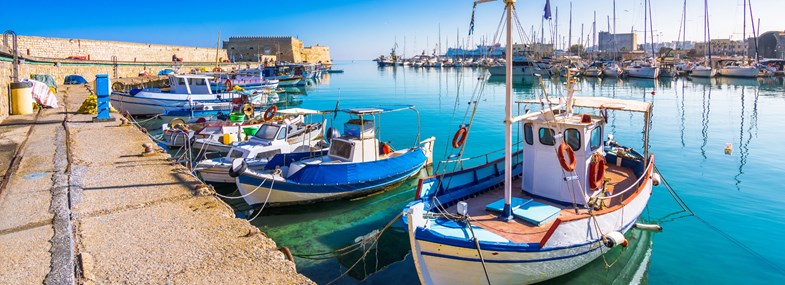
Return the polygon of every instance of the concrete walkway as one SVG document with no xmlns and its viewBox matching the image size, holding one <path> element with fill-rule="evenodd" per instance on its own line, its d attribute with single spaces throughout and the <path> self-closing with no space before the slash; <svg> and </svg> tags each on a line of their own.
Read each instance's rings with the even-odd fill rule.
<svg viewBox="0 0 785 285">
<path fill-rule="evenodd" d="M 150 142 L 148 137 L 133 127 L 119 127 L 119 122 L 91 123 L 92 115 L 77 115 L 73 113 L 89 93 L 84 86 L 67 86 L 60 94 L 61 108 L 43 110 L 39 115 L 12 116 L 0 124 L 0 204 L 0 269 L 0 284 L 102 284 L 109 283 L 202 284 L 206 283 L 273 284 L 308 284 L 312 282 L 295 271 L 294 264 L 286 259 L 272 240 L 246 221 L 234 218 L 233 211 L 220 200 L 212 196 L 200 196 L 195 186 L 200 183 L 179 166 L 173 166 L 166 161 L 167 154 L 142 157 L 142 144 Z"/>
</svg>

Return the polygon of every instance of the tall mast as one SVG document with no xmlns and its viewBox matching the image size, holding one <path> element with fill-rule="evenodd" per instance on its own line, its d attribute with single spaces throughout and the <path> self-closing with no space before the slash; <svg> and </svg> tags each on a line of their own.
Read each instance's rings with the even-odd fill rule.
<svg viewBox="0 0 785 285">
<path fill-rule="evenodd" d="M 614 0 L 613 3 L 613 36 L 612 36 L 614 52 L 616 52 L 618 57 L 618 54 L 619 50 L 618 50 L 616 38 L 615 39 L 616 33 L 616 1 Z"/>
<path fill-rule="evenodd" d="M 571 48 L 572 44 L 571 45 L 572 35 L 572 2 L 570 2 L 570 10 L 568 36 L 568 42 L 567 49 L 568 53 Z"/>
<path fill-rule="evenodd" d="M 647 42 L 647 24 L 648 20 L 647 5 L 648 1 L 646 0 L 644 0 L 644 42 L 644 52 L 648 43 Z"/>
<path fill-rule="evenodd" d="M 505 220 L 510 220 L 513 218 L 511 209 L 512 183 L 512 94 L 512 18 L 515 0 L 504 0 L 506 6 L 507 18 L 506 50 L 505 55 L 506 56 L 505 89 L 506 98 L 505 105 L 505 156 L 504 165 L 505 169 L 504 176 L 504 191 L 505 195 L 503 212 L 501 218 Z"/>
<path fill-rule="evenodd" d="M 753 16 L 752 9 L 751 0 L 746 0 L 750 3 L 748 5 L 749 7 L 750 19 L 752 23 L 752 27 L 753 39 L 755 46 L 755 60 L 759 59 L 758 58 L 758 52 L 757 33 Z"/>
<path fill-rule="evenodd" d="M 682 22 L 683 20 L 682 27 L 683 25 L 682 44 L 682 49 L 685 49 L 686 47 L 686 21 L 687 15 L 686 17 L 687 0 L 684 0 L 683 9 L 683 17 Z"/>
<path fill-rule="evenodd" d="M 594 54 L 594 52 L 596 44 L 596 9 L 594 12 L 594 16 L 592 30 L 592 54 Z"/>
<path fill-rule="evenodd" d="M 709 11 L 708 13 L 708 0 L 704 0 L 704 8 L 705 30 L 705 34 L 704 38 L 709 40 L 707 41 L 708 51 L 709 67 L 713 67 L 711 66 L 713 65 L 712 58 L 711 39 L 710 34 Z"/>
<path fill-rule="evenodd" d="M 746 18 L 747 4 L 747 0 L 743 0 L 743 36 L 742 38 L 745 42 L 746 40 Z"/>
<path fill-rule="evenodd" d="M 560 47 L 559 43 L 560 43 L 558 28 L 559 27 L 558 6 L 557 6 L 555 10 L 555 36 L 556 42 L 555 49 L 559 49 Z"/>
<path fill-rule="evenodd" d="M 649 26 L 651 41 L 652 56 L 653 58 L 655 54 L 654 47 L 655 43 L 654 42 L 654 38 L 653 21 L 653 17 L 651 11 L 651 4 L 652 0 L 649 0 L 648 3 L 649 22 Z"/>
</svg>

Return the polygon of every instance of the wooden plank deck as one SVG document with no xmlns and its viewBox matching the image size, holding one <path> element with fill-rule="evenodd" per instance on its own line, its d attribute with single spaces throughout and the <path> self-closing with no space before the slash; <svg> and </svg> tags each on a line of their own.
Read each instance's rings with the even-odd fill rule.
<svg viewBox="0 0 785 285">
<path fill-rule="evenodd" d="M 499 220 L 499 213 L 494 211 L 487 211 L 485 208 L 486 205 L 504 198 L 503 188 L 501 187 L 487 192 L 480 195 L 466 200 L 469 206 L 468 214 L 472 219 L 472 224 L 480 227 L 507 239 L 513 242 L 522 243 L 539 243 L 545 234 L 554 222 L 555 219 L 540 226 L 536 226 L 530 223 L 518 218 L 508 221 Z M 634 184 L 637 178 L 634 174 L 632 170 L 614 165 L 607 165 L 605 176 L 606 182 L 606 189 L 614 193 L 615 188 L 621 191 Z M 561 208 L 560 217 L 566 218 L 577 215 L 572 207 L 554 204 L 540 199 L 534 199 L 535 201 Z M 517 197 L 529 200 L 533 198 L 521 192 L 521 178 L 513 180 L 512 191 L 513 197 Z M 453 205 L 446 210 L 450 213 L 457 213 L 457 206 Z M 580 209 L 581 213 L 585 212 L 585 209 Z"/>
</svg>

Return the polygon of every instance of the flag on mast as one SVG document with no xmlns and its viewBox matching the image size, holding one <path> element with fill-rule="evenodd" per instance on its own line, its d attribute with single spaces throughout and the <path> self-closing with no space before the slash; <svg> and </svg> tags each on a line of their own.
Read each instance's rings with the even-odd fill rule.
<svg viewBox="0 0 785 285">
<path fill-rule="evenodd" d="M 551 13 L 550 0 L 546 0 L 546 3 L 544 9 L 544 19 L 550 20 L 552 18 Z"/>
</svg>

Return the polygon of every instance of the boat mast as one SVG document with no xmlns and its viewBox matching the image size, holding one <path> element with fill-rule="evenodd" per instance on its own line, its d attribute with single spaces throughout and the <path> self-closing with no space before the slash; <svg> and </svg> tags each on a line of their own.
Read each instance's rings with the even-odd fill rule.
<svg viewBox="0 0 785 285">
<path fill-rule="evenodd" d="M 572 46 L 571 42 L 572 38 L 572 2 L 570 2 L 570 15 L 569 20 L 568 39 L 568 43 L 567 48 L 568 54 L 571 54 L 570 50 Z"/>
<path fill-rule="evenodd" d="M 653 16 L 651 13 L 651 4 L 652 0 L 649 0 L 648 3 L 649 23 L 649 27 L 651 40 L 652 58 L 653 56 L 656 63 L 655 51 L 654 50 L 655 44 L 654 39 L 653 20 Z"/>
<path fill-rule="evenodd" d="M 686 47 L 686 17 L 687 0 L 684 0 L 683 9 L 683 15 L 682 22 L 683 20 L 682 27 L 683 25 L 682 44 L 682 49 L 683 51 Z"/>
<path fill-rule="evenodd" d="M 704 11 L 705 27 L 705 31 L 704 40 L 708 39 L 707 43 L 708 49 L 709 68 L 713 68 L 711 43 L 710 32 L 709 16 L 708 9 L 708 0 L 704 0 Z"/>
<path fill-rule="evenodd" d="M 752 9 L 751 0 L 746 0 L 749 2 L 748 4 L 750 16 L 750 19 L 752 23 L 752 26 L 753 40 L 755 44 L 755 59 L 757 62 L 758 58 L 758 51 L 757 34 L 753 16 Z"/>
<path fill-rule="evenodd" d="M 746 18 L 747 4 L 747 0 L 743 0 L 743 35 L 742 39 L 746 41 Z"/>
<path fill-rule="evenodd" d="M 505 106 L 505 156 L 504 165 L 505 169 L 504 176 L 504 191 L 505 195 L 503 212 L 501 218 L 508 221 L 513 219 L 511 210 L 512 182 L 512 103 L 512 43 L 512 18 L 514 6 L 516 0 L 504 0 L 507 14 L 506 46 L 506 50 L 505 54 L 506 58 L 506 70 L 505 75 L 506 79 L 505 90 L 506 97 Z"/>
</svg>

